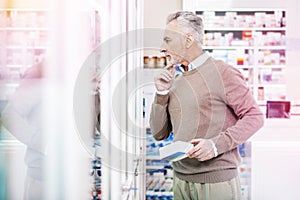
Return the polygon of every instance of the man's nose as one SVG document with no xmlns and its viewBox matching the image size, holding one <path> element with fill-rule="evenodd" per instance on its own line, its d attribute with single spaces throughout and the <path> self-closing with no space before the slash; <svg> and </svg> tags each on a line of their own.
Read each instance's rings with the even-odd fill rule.
<svg viewBox="0 0 300 200">
<path fill-rule="evenodd" d="M 162 42 L 160 48 L 160 52 L 162 53 L 166 53 L 167 51 L 166 47 L 165 42 Z"/>
</svg>

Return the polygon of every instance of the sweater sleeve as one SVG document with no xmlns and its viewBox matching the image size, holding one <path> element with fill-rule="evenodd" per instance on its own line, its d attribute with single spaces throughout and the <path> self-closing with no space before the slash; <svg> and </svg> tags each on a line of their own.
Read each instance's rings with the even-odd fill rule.
<svg viewBox="0 0 300 200">
<path fill-rule="evenodd" d="M 154 101 L 152 105 L 150 116 L 150 126 L 153 137 L 157 140 L 162 140 L 168 137 L 172 130 L 172 126 L 170 120 L 168 109 L 169 94 L 164 95 L 158 94 L 156 94 Z"/>
<path fill-rule="evenodd" d="M 264 118 L 263 114 L 257 104 L 241 73 L 236 69 L 232 67 L 228 67 L 225 71 L 222 76 L 225 90 L 225 101 L 227 105 L 234 113 L 236 115 L 237 121 L 234 125 L 229 127 L 223 132 L 222 132 L 217 136 L 212 139 L 215 142 L 218 153 L 221 154 L 231 150 L 235 148 L 239 145 L 243 143 L 248 139 L 263 126 L 264 122 Z"/>
</svg>

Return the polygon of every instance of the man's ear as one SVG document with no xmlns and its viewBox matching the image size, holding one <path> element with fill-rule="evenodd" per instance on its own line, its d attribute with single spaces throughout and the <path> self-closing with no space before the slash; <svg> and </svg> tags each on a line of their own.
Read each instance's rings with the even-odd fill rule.
<svg viewBox="0 0 300 200">
<path fill-rule="evenodd" d="M 185 47 L 188 48 L 190 48 L 194 42 L 194 40 L 195 40 L 193 35 L 191 34 L 187 34 L 186 37 L 186 43 Z"/>
</svg>

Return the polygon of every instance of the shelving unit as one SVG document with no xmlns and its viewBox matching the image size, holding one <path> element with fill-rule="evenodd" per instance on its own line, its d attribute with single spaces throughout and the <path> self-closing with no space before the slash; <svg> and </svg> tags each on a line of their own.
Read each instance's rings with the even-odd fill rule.
<svg viewBox="0 0 300 200">
<path fill-rule="evenodd" d="M 204 21 L 204 44 L 203 49 L 211 53 L 216 58 L 221 59 L 237 68 L 242 72 L 246 79 L 248 84 L 251 89 L 256 100 L 263 102 L 267 100 L 282 100 L 286 99 L 286 79 L 285 75 L 286 63 L 286 11 L 282 9 L 268 9 L 262 10 L 250 9 L 235 9 L 233 10 L 211 10 L 195 11 L 195 13 L 201 16 Z"/>
<path fill-rule="evenodd" d="M 172 133 L 166 140 L 160 141 L 156 141 L 153 137 L 150 129 L 148 124 L 146 122 L 146 158 L 145 156 L 146 164 L 146 197 L 144 197 L 148 200 L 156 199 L 174 200 L 172 187 L 173 185 L 173 170 L 171 165 L 168 161 L 160 160 L 159 153 L 159 148 L 163 146 L 167 145 L 173 141 Z M 154 98 L 154 85 L 151 84 L 152 87 L 148 88 L 144 92 L 144 103 L 143 101 L 144 109 L 144 117 L 145 121 L 148 121 L 150 111 L 150 107 L 152 102 L 152 98 Z M 153 79 L 153 75 L 159 71 L 156 69 L 145 69 L 144 77 L 146 80 Z"/>
<path fill-rule="evenodd" d="M 48 11 L 44 9 L 0 9 L 0 82 L 3 89 L 0 99 L 5 102 L 18 86 L 21 78 L 25 71 L 33 65 L 40 61 L 44 55 L 49 45 L 49 34 L 50 30 L 47 26 L 47 15 Z"/>
</svg>

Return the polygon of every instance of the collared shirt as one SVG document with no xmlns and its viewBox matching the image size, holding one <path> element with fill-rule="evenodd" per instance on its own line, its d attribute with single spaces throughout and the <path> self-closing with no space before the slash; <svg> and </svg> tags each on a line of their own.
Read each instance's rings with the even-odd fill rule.
<svg viewBox="0 0 300 200">
<path fill-rule="evenodd" d="M 201 65 L 205 62 L 206 62 L 206 60 L 210 57 L 208 53 L 206 52 L 205 52 L 202 54 L 194 60 L 191 62 L 190 63 L 188 66 L 188 71 L 189 71 Z"/>
<path fill-rule="evenodd" d="M 189 71 L 201 65 L 210 57 L 208 53 L 206 52 L 205 52 L 202 54 L 194 60 L 188 65 L 188 70 L 186 71 Z M 181 74 L 185 72 L 185 71 L 184 67 L 178 64 L 178 65 L 174 66 L 176 67 L 176 71 L 175 76 Z"/>
</svg>

